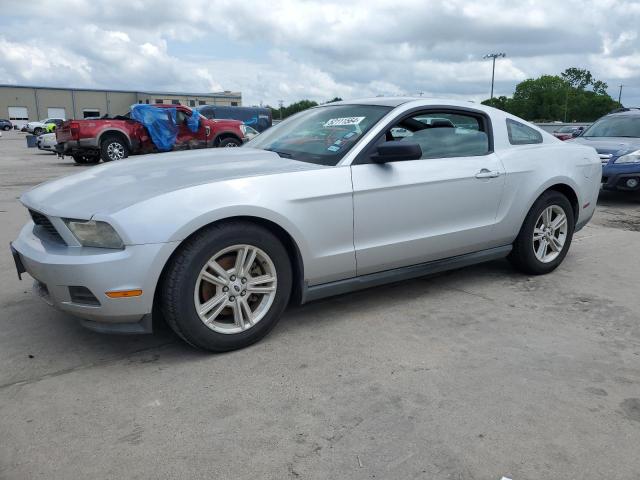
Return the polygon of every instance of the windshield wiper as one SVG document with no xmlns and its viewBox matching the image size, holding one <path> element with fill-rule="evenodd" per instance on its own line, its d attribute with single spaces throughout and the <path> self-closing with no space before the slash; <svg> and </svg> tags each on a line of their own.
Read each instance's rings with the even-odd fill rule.
<svg viewBox="0 0 640 480">
<path fill-rule="evenodd" d="M 275 150 L 273 149 L 265 148 L 264 150 L 273 152 L 279 155 L 280 157 L 285 158 L 293 158 L 293 155 L 289 153 Z"/>
</svg>

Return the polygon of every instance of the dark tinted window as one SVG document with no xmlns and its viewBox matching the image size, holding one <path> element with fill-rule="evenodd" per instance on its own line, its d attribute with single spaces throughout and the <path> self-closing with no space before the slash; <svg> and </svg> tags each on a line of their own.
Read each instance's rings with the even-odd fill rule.
<svg viewBox="0 0 640 480">
<path fill-rule="evenodd" d="M 542 134 L 536 130 L 512 119 L 508 119 L 506 120 L 509 142 L 513 145 L 538 144 L 543 142 Z"/>
</svg>

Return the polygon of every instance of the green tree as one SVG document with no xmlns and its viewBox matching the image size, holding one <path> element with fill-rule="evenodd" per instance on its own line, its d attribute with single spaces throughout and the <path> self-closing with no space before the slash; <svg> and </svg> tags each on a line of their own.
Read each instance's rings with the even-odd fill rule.
<svg viewBox="0 0 640 480">
<path fill-rule="evenodd" d="M 528 79 L 518 84 L 512 98 L 500 97 L 484 101 L 483 104 L 493 106 L 531 121 L 553 121 L 557 120 L 574 121 L 592 121 L 607 113 L 620 105 L 607 94 L 607 83 L 594 79 L 590 72 L 584 69 L 572 67 L 562 72 L 560 76 L 554 75 L 544 75 L 536 79 Z M 591 90 L 586 89 L 591 86 Z"/>
</svg>

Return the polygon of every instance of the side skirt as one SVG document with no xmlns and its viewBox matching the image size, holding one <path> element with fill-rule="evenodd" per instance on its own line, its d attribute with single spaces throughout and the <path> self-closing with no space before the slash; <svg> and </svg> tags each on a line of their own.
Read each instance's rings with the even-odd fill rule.
<svg viewBox="0 0 640 480">
<path fill-rule="evenodd" d="M 303 290 L 301 303 L 305 303 L 323 298 L 352 292 L 389 283 L 401 281 L 468 266 L 506 257 L 512 249 L 512 244 L 476 252 L 433 261 L 360 276 L 309 287 L 305 285 Z"/>
</svg>

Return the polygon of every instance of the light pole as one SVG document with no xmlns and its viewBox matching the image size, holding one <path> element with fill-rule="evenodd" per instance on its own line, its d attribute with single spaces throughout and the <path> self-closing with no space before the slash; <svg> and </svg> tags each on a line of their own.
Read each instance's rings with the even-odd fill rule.
<svg viewBox="0 0 640 480">
<path fill-rule="evenodd" d="M 279 100 L 278 102 L 279 104 L 279 108 L 280 120 L 282 120 L 283 110 L 283 100 Z"/>
<path fill-rule="evenodd" d="M 620 84 L 619 87 L 619 92 L 618 103 L 621 104 L 621 96 L 622 92 L 623 84 Z"/>
<path fill-rule="evenodd" d="M 495 67 L 496 59 L 502 57 L 506 57 L 506 53 L 502 52 L 500 53 L 491 53 L 483 56 L 483 59 L 486 59 L 491 58 L 493 63 L 492 68 L 491 92 L 491 95 L 490 97 L 492 100 L 493 96 L 494 89 Z"/>
</svg>

